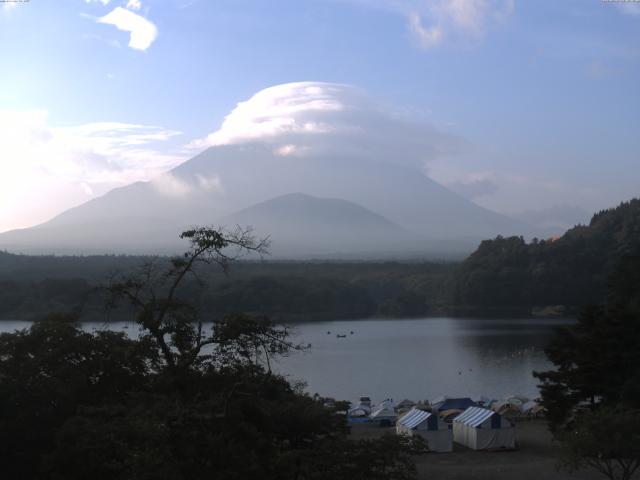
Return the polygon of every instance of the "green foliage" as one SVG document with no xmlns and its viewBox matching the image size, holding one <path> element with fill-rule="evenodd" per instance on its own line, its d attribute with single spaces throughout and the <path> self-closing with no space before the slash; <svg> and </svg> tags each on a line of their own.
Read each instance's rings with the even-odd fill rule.
<svg viewBox="0 0 640 480">
<path fill-rule="evenodd" d="M 575 407 L 585 402 L 594 407 L 596 403 L 627 406 L 633 408 L 640 408 L 640 388 L 638 384 L 640 377 L 640 312 L 637 306 L 640 298 L 640 278 L 637 273 L 640 268 L 640 257 L 625 257 L 612 277 L 609 301 L 605 307 L 592 306 L 584 309 L 575 326 L 559 329 L 546 351 L 547 355 L 556 367 L 556 370 L 534 374 L 542 381 L 541 390 L 549 419 L 553 429 L 561 428 L 572 420 Z"/>
<path fill-rule="evenodd" d="M 11 334 L 0 334 L 0 446 L 0 461 L 7 478 L 33 478 L 40 462 L 40 458 L 51 446 L 55 432 L 82 405 L 95 405 L 107 401 L 118 401 L 134 389 L 145 389 L 147 378 L 157 359 L 156 353 L 147 342 L 129 340 L 121 334 L 107 331 L 91 334 L 80 331 L 72 318 L 54 315 L 34 324 L 30 329 Z"/>
<path fill-rule="evenodd" d="M 198 264 L 195 269 L 199 279 L 187 278 L 180 285 L 181 296 L 197 309 L 214 311 L 221 315 L 241 312 L 253 314 L 262 314 L 294 321 L 316 319 L 418 316 L 451 305 L 451 276 L 454 266 L 450 264 L 421 263 L 237 262 L 227 275 Z M 152 265 L 156 273 L 177 267 L 176 261 L 184 262 L 184 258 L 174 259 L 143 257 L 30 257 L 0 253 L 0 319 L 31 319 L 51 311 L 80 311 L 84 320 L 104 320 L 104 291 L 98 288 L 114 270 L 130 275 L 133 271 L 138 273 L 138 283 L 145 281 L 138 268 L 140 264 Z M 113 317 L 129 315 L 129 311 L 122 307 L 111 312 Z M 130 264 L 136 260 L 136 269 Z"/>
<path fill-rule="evenodd" d="M 371 316 L 376 310 L 375 304 L 368 292 L 363 288 L 338 278 L 332 279 L 324 279 L 297 277 L 287 277 L 279 278 L 261 276 L 243 280 L 231 280 L 221 283 L 202 300 L 206 307 L 225 313 L 241 311 L 250 312 L 262 312 L 273 315 L 303 316 L 307 314 L 319 317 L 348 318 L 359 318 Z"/>
<path fill-rule="evenodd" d="M 581 306 L 605 300 L 607 279 L 620 259 L 626 255 L 640 255 L 640 199 L 634 199 L 615 208 L 596 213 L 588 226 L 577 226 L 558 239 L 535 241 L 527 244 L 522 237 L 498 238 L 482 242 L 478 249 L 462 263 L 456 274 L 455 287 L 455 303 L 463 305 L 488 306 L 534 306 L 557 305 Z"/>
<path fill-rule="evenodd" d="M 565 466 L 571 470 L 591 466 L 612 480 L 628 480 L 640 466 L 640 310 L 640 257 L 624 257 L 611 278 L 608 302 L 604 307 L 594 306 L 585 308 L 576 325 L 559 330 L 546 352 L 557 369 L 534 374 L 542 380 L 541 391 L 551 429 L 563 448 Z"/>
<path fill-rule="evenodd" d="M 428 313 L 428 306 L 425 297 L 415 292 L 404 291 L 382 303 L 378 308 L 378 312 L 383 316 L 390 317 L 402 318 L 423 316 Z"/>
<path fill-rule="evenodd" d="M 595 411 L 584 413 L 579 422 L 571 429 L 562 433 L 559 437 L 562 447 L 562 465 L 572 472 L 587 466 L 595 469 L 611 480 L 630 480 L 640 465 L 640 410 L 636 410 L 609 408 L 600 408 Z"/>
</svg>

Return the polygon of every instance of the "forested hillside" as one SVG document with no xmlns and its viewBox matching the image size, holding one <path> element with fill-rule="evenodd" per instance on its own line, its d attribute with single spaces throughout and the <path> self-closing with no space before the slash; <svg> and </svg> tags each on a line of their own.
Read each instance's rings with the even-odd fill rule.
<svg viewBox="0 0 640 480">
<path fill-rule="evenodd" d="M 605 301 L 607 279 L 617 263 L 626 256 L 640 254 L 640 199 L 633 199 L 614 208 L 597 212 L 587 226 L 576 226 L 560 238 L 527 242 L 521 237 L 498 238 L 484 241 L 475 252 L 461 264 L 456 273 L 454 300 L 456 304 L 478 306 L 535 306 L 558 305 L 577 306 Z"/>
<path fill-rule="evenodd" d="M 186 282 L 183 287 L 185 295 L 210 312 L 212 317 L 233 312 L 260 312 L 289 320 L 355 318 L 378 316 L 401 317 L 427 315 L 451 304 L 451 273 L 456 265 L 445 263 L 412 263 L 378 262 L 357 263 L 337 262 L 237 262 L 226 275 L 217 271 L 199 272 L 205 285 L 201 286 L 196 281 Z M 79 311 L 85 319 L 100 320 L 105 315 L 103 294 L 101 288 L 115 275 L 128 272 L 144 263 L 153 262 L 158 269 L 169 260 L 159 257 L 95 256 L 82 257 L 26 256 L 0 253 L 0 319 L 31 319 L 45 314 L 50 311 Z"/>
<path fill-rule="evenodd" d="M 213 316 L 234 312 L 260 312 L 287 320 L 362 318 L 377 316 L 406 317 L 443 314 L 472 316 L 495 315 L 526 315 L 538 307 L 561 305 L 569 315 L 586 304 L 604 302 L 606 294 L 607 278 L 618 262 L 627 255 L 640 255 L 640 199 L 595 214 L 588 226 L 576 226 L 560 238 L 527 242 L 521 237 L 500 237 L 482 242 L 476 251 L 461 264 L 428 262 L 302 262 L 250 261 L 236 263 L 228 274 L 203 272 L 204 287 L 193 281 L 184 284 L 185 293 Z M 69 257 L 15 255 L 0 252 L 0 319 L 30 319 L 51 311 L 80 311 L 84 318 L 104 319 L 104 300 L 99 289 L 115 275 L 128 272 L 144 263 L 153 262 L 159 268 L 169 260 L 163 257 L 103 256 Z"/>
</svg>

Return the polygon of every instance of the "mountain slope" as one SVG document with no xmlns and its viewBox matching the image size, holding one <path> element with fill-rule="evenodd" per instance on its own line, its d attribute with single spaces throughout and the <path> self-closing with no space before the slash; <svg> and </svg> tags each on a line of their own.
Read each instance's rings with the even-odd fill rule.
<svg viewBox="0 0 640 480">
<path fill-rule="evenodd" d="M 252 225 L 256 232 L 269 232 L 272 243 L 272 255 L 276 257 L 285 257 L 358 254 L 394 252 L 415 248 L 419 245 L 419 237 L 401 228 L 385 218 L 355 203 L 339 199 L 331 199 L 319 198 L 304 194 L 296 193 L 273 198 L 237 212 L 221 219 L 220 223 L 224 225 Z"/>
<path fill-rule="evenodd" d="M 426 240 L 421 247 L 426 252 L 435 245 L 454 246 L 459 253 L 471 250 L 480 239 L 499 234 L 527 233 L 526 225 L 480 207 L 434 182 L 417 169 L 388 162 L 370 160 L 356 155 L 333 156 L 311 155 L 307 156 L 279 155 L 267 146 L 254 144 L 210 148 L 171 171 L 168 175 L 153 182 L 141 182 L 114 190 L 101 197 L 69 210 L 38 227 L 0 234 L 0 248 L 29 253 L 96 253 L 100 252 L 161 253 L 181 250 L 181 245 L 175 238 L 182 229 L 195 224 L 218 224 L 230 222 L 232 213 L 295 191 L 318 197 L 340 199 L 357 204 L 384 217 L 405 230 L 414 232 Z M 278 225 L 261 222 L 258 235 L 272 235 L 276 229 L 285 229 L 281 221 Z M 300 242 L 299 252 L 304 255 L 304 243 Z"/>
</svg>

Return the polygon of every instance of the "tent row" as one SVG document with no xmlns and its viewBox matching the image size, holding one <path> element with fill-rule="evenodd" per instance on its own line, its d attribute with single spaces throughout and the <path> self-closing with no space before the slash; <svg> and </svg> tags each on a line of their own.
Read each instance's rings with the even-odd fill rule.
<svg viewBox="0 0 640 480">
<path fill-rule="evenodd" d="M 515 429 L 514 425 L 497 412 L 480 407 L 470 407 L 453 420 L 453 432 L 454 440 L 458 443 L 474 450 L 482 450 L 515 449 Z"/>
<path fill-rule="evenodd" d="M 453 449 L 453 439 L 451 426 L 445 422 L 438 416 L 430 412 L 416 409 L 412 409 L 400 418 L 396 424 L 396 433 L 401 435 L 414 436 L 420 436 L 426 441 L 428 449 L 437 452 L 451 452 Z"/>
<path fill-rule="evenodd" d="M 396 423 L 396 433 L 401 435 L 420 436 L 426 441 L 429 450 L 437 452 L 451 452 L 453 448 L 453 441 L 474 450 L 488 450 L 515 449 L 515 426 L 494 410 L 479 407 L 471 406 L 454 418 L 451 424 L 446 423 L 438 414 L 417 409 L 413 409 L 398 419 Z"/>
</svg>

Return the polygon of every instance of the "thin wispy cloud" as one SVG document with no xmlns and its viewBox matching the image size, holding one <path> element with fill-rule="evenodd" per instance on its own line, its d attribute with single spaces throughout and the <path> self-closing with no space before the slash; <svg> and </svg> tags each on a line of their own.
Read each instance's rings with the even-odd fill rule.
<svg viewBox="0 0 640 480">
<path fill-rule="evenodd" d="M 636 16 L 640 16 L 640 3 L 636 2 L 618 2 L 616 5 L 621 12 L 627 15 Z"/>
<path fill-rule="evenodd" d="M 348 1 L 369 8 L 384 10 L 407 18 L 408 28 L 420 47 L 427 49 L 432 48 L 450 41 L 465 39 L 479 40 L 489 28 L 506 20 L 515 10 L 515 0 L 337 0 Z"/>
<path fill-rule="evenodd" d="M 441 27 L 437 25 L 429 28 L 425 27 L 419 14 L 415 12 L 411 12 L 409 15 L 409 27 L 414 36 L 416 37 L 421 47 L 428 48 L 435 46 L 442 40 L 443 35 L 443 31 Z"/>
<path fill-rule="evenodd" d="M 50 124 L 48 113 L 43 110 L 21 111 L 0 111 L 0 156 L 3 168 L 0 183 L 0 230 L 29 225 L 46 220 L 55 213 L 119 186 L 150 179 L 184 161 L 185 157 L 179 154 L 172 154 L 165 143 L 181 133 L 160 127 L 114 122 L 96 122 L 82 125 L 61 127 Z M 44 202 L 45 198 L 57 200 Z"/>
<path fill-rule="evenodd" d="M 100 23 L 112 25 L 119 29 L 130 33 L 128 46 L 133 49 L 143 51 L 148 49 L 158 36 L 158 29 L 151 21 L 132 11 L 122 7 L 117 7 L 106 15 L 96 20 Z M 132 2 L 136 5 L 140 2 Z"/>
<path fill-rule="evenodd" d="M 152 178 L 151 184 L 157 191 L 163 195 L 171 197 L 183 197 L 188 195 L 197 191 L 222 194 L 224 191 L 220 177 L 214 174 L 210 175 L 195 174 L 195 183 L 190 183 L 182 179 L 170 172 L 165 172 Z"/>
<path fill-rule="evenodd" d="M 518 173 L 517 169 L 491 167 L 491 154 L 478 147 L 471 147 L 471 153 L 457 158 L 449 157 L 428 162 L 426 171 L 429 177 L 450 189 L 484 207 L 504 213 L 515 214 L 526 209 L 528 205 L 544 205 L 549 203 L 558 205 L 592 201 L 598 194 L 596 189 L 579 185 L 567 180 L 540 175 Z M 546 203 L 541 203 L 539 199 L 544 199 Z"/>
<path fill-rule="evenodd" d="M 141 9 L 142 7 L 141 1 L 139 0 L 128 0 L 126 7 L 128 9 L 137 11 Z"/>
<path fill-rule="evenodd" d="M 515 7 L 514 0 L 436 0 L 418 3 L 414 10 L 408 14 L 410 30 L 423 48 L 430 48 L 450 39 L 466 38 L 476 40 L 482 38 L 488 27 L 498 22 L 502 22 L 513 13 Z"/>
</svg>

